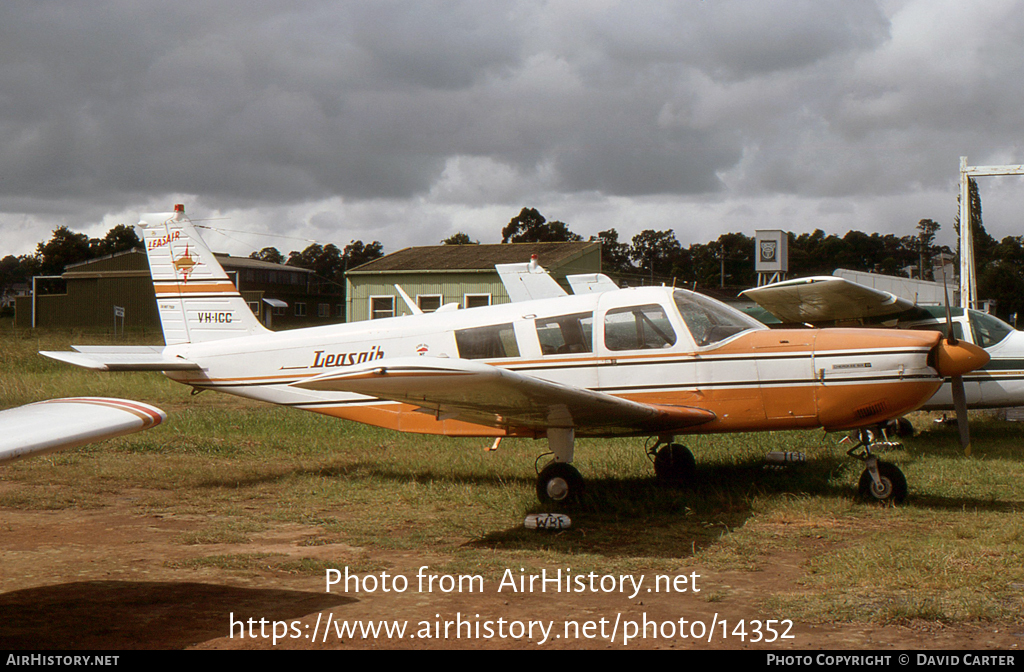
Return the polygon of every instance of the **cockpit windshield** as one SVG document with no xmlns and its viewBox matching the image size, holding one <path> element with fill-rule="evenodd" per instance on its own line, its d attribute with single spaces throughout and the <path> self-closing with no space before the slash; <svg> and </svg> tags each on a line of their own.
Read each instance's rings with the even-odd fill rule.
<svg viewBox="0 0 1024 672">
<path fill-rule="evenodd" d="M 697 346 L 700 347 L 716 343 L 744 331 L 756 329 L 768 329 L 765 325 L 726 305 L 698 294 L 682 290 L 675 290 L 673 294 L 675 303 Z"/>
<path fill-rule="evenodd" d="M 971 310 L 968 312 L 972 330 L 975 336 L 976 344 L 983 348 L 988 348 L 1000 342 L 1015 330 L 1012 327 L 1001 320 L 986 313 Z"/>
</svg>

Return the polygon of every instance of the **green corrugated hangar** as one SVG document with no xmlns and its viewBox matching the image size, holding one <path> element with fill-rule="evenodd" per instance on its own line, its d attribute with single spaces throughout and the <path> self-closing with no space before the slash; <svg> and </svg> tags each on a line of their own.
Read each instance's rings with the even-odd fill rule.
<svg viewBox="0 0 1024 672">
<path fill-rule="evenodd" d="M 346 274 L 346 321 L 356 321 L 410 314 L 394 285 L 400 286 L 424 312 L 430 312 L 445 304 L 458 303 L 461 308 L 508 303 L 509 297 L 495 268 L 495 264 L 527 263 L 535 253 L 540 264 L 568 291 L 565 275 L 601 273 L 601 247 L 599 242 L 552 242 L 481 245 L 444 245 L 406 248 L 349 270 Z"/>
<path fill-rule="evenodd" d="M 64 329 L 74 328 L 115 330 L 115 314 L 119 315 L 116 330 L 160 331 L 160 323 L 146 254 L 138 249 L 67 266 L 60 279 L 66 289 L 60 293 L 46 293 L 43 285 L 56 280 L 39 280 L 40 291 L 38 296 L 17 297 L 15 321 L 18 328 L 38 327 Z M 344 308 L 340 286 L 324 281 L 307 269 L 218 254 L 217 259 L 233 279 L 256 316 L 269 328 L 283 329 L 341 322 Z"/>
</svg>

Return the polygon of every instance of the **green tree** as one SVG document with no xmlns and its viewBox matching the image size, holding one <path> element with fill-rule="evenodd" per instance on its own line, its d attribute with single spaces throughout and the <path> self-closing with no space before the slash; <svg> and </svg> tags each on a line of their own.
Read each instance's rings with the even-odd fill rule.
<svg viewBox="0 0 1024 672">
<path fill-rule="evenodd" d="M 275 247 L 265 247 L 258 252 L 254 252 L 249 255 L 250 258 L 271 263 L 279 264 L 283 264 L 287 261 L 282 253 Z"/>
<path fill-rule="evenodd" d="M 343 253 L 344 270 L 347 270 L 384 256 L 382 243 L 378 241 L 374 241 L 368 244 L 364 244 L 361 240 L 354 240 L 345 246 Z"/>
<path fill-rule="evenodd" d="M 129 251 L 133 249 L 142 248 L 142 243 L 136 232 L 135 227 L 122 224 L 118 224 L 110 229 L 103 239 L 90 239 L 91 256 L 96 257 L 110 255 Z"/>
<path fill-rule="evenodd" d="M 613 228 L 608 230 L 599 232 L 598 236 L 589 238 L 593 242 L 601 242 L 602 270 L 606 273 L 620 275 L 636 273 L 636 269 L 630 261 L 630 245 L 619 242 L 617 231 Z"/>
<path fill-rule="evenodd" d="M 934 275 L 931 261 L 935 236 L 937 232 L 941 227 L 938 223 L 930 219 L 921 219 L 917 225 L 919 246 L 919 275 L 920 279 L 934 280 Z"/>
<path fill-rule="evenodd" d="M 983 268 L 992 258 L 996 242 L 985 230 L 983 223 L 981 198 L 976 181 L 972 178 L 968 178 L 969 182 L 968 187 L 971 230 L 976 268 Z M 958 195 L 958 206 L 957 213 L 954 219 L 954 229 L 958 238 L 958 247 L 957 254 L 960 254 L 959 246 L 960 228 L 960 199 Z"/>
<path fill-rule="evenodd" d="M 463 232 L 459 232 L 441 241 L 441 244 L 446 245 L 464 245 L 471 244 L 476 245 L 480 242 L 472 240 L 469 235 Z"/>
<path fill-rule="evenodd" d="M 511 220 L 502 230 L 502 243 L 541 242 L 573 242 L 583 240 L 581 236 L 570 231 L 565 223 L 558 221 L 548 222 L 545 217 L 535 209 L 524 207 L 519 214 Z"/>
<path fill-rule="evenodd" d="M 47 243 L 38 243 L 36 254 L 40 261 L 40 274 L 47 275 L 61 275 L 67 266 L 89 260 L 93 257 L 88 236 L 81 233 L 75 233 L 65 226 L 61 226 L 54 230 L 51 238 Z"/>
<path fill-rule="evenodd" d="M 341 251 L 337 246 L 330 244 L 323 246 L 317 243 L 312 243 L 301 252 L 292 251 L 286 264 L 311 270 L 320 278 L 340 283 L 344 268 Z"/>
<path fill-rule="evenodd" d="M 665 279 L 673 277 L 675 268 L 682 253 L 682 248 L 673 230 L 656 231 L 652 230 L 644 230 L 632 238 L 629 256 L 653 285 L 656 277 Z"/>
</svg>

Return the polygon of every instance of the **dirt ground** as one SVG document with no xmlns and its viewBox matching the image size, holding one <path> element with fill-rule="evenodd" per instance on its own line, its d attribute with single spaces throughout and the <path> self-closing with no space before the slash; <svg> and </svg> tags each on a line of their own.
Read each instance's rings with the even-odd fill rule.
<svg viewBox="0 0 1024 672">
<path fill-rule="evenodd" d="M 285 523 L 257 535 L 247 544 L 184 545 L 175 539 L 205 522 L 201 516 L 162 516 L 138 514 L 125 499 L 99 510 L 0 511 L 0 649 L 83 650 L 163 649 L 568 648 L 636 648 L 808 650 L 1016 649 L 1024 633 L 968 626 L 947 627 L 926 623 L 901 628 L 856 624 L 772 624 L 787 639 L 754 643 L 752 620 L 783 619 L 786 615 L 757 613 L 758 598 L 771 591 L 799 591 L 802 565 L 815 549 L 773 558 L 762 572 L 713 572 L 695 565 L 685 570 L 698 574 L 702 593 L 635 592 L 513 593 L 491 581 L 477 594 L 416 590 L 417 567 L 442 563 L 446 558 L 373 550 L 369 557 L 410 580 L 406 592 L 325 592 L 325 574 L 282 571 L 280 556 L 329 559 L 357 550 L 335 544 L 302 546 L 318 529 Z M 336 620 L 409 620 L 405 638 L 338 636 Z M 274 565 L 222 568 L 188 562 L 215 555 L 278 554 Z M 622 645 L 631 623 L 645 619 L 659 623 L 660 632 L 648 625 L 647 636 Z M 523 622 L 554 622 L 545 642 L 538 627 L 531 638 Z M 564 622 L 594 623 L 577 636 L 565 636 Z M 447 639 L 439 621 L 464 621 L 459 637 L 450 625 Z M 682 631 L 691 636 L 679 637 L 679 619 L 687 619 Z M 734 631 L 744 620 L 746 638 Z M 282 638 L 273 642 L 274 621 Z"/>
</svg>

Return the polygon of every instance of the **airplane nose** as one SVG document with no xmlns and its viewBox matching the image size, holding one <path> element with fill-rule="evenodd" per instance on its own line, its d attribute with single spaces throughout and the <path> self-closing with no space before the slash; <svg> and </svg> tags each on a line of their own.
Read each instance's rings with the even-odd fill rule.
<svg viewBox="0 0 1024 672">
<path fill-rule="evenodd" d="M 989 354 L 979 346 L 961 340 L 954 344 L 950 344 L 946 339 L 942 339 L 933 349 L 934 359 L 934 366 L 942 377 L 956 377 L 977 369 L 987 364 L 990 358 Z"/>
</svg>

